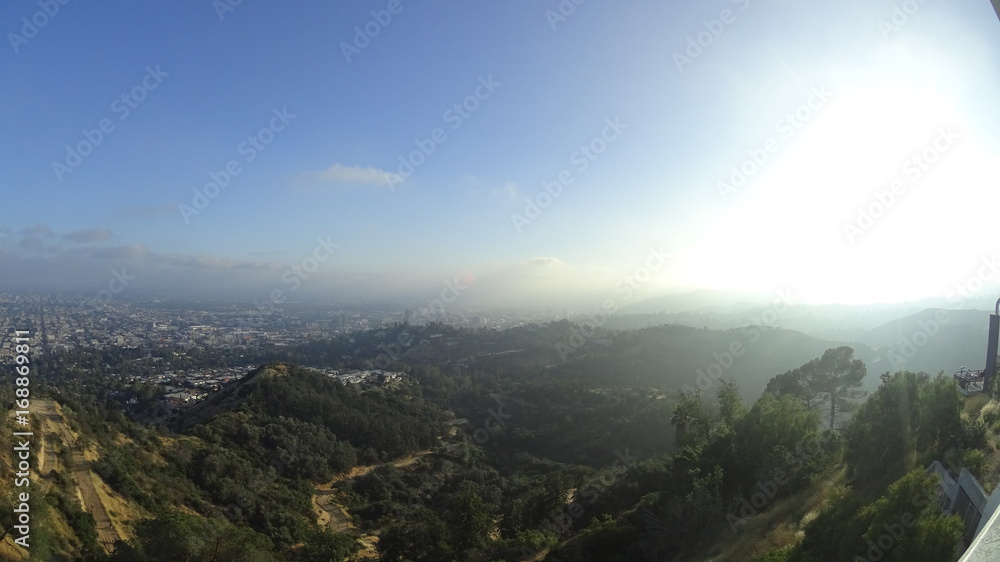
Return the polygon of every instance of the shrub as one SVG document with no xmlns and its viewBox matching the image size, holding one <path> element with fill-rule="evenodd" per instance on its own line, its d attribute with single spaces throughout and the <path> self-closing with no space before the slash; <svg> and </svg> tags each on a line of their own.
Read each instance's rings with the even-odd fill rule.
<svg viewBox="0 0 1000 562">
<path fill-rule="evenodd" d="M 755 556 L 752 560 L 752 562 L 787 562 L 791 559 L 791 555 L 794 549 L 794 545 L 790 545 L 785 547 Z"/>
<path fill-rule="evenodd" d="M 995 400 L 991 400 L 979 412 L 980 417 L 986 424 L 991 425 L 1000 420 L 1000 403 Z"/>
<path fill-rule="evenodd" d="M 985 453 L 980 450 L 972 449 L 974 450 L 968 450 L 963 454 L 962 461 L 963 466 L 967 468 L 977 479 L 981 479 L 985 470 L 987 459 Z"/>
<path fill-rule="evenodd" d="M 962 421 L 963 433 L 963 443 L 967 449 L 980 449 L 985 448 L 987 442 L 986 435 L 987 425 L 982 418 L 976 418 Z"/>
</svg>

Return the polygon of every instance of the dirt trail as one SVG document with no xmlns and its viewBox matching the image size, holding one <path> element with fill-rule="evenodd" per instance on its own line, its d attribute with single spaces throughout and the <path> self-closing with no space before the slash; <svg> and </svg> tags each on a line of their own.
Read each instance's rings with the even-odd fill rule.
<svg viewBox="0 0 1000 562">
<path fill-rule="evenodd" d="M 42 420 L 43 440 L 50 436 L 60 441 L 70 449 L 72 461 L 71 468 L 77 483 L 78 495 L 84 510 L 92 515 L 95 521 L 99 540 L 107 552 L 112 552 L 114 542 L 120 537 L 112 523 L 105 506 L 97 490 L 94 480 L 95 476 L 90 469 L 89 463 L 75 436 L 70 429 L 57 403 L 52 400 L 34 400 L 35 413 Z M 48 446 L 43 459 L 44 468 L 49 470 L 55 467 L 55 456 L 54 447 Z"/>
<path fill-rule="evenodd" d="M 317 524 L 322 527 L 326 527 L 335 532 L 345 532 L 354 527 L 349 515 L 344 507 L 337 503 L 332 490 L 317 490 L 312 500 L 314 510 L 317 514 Z"/>
<path fill-rule="evenodd" d="M 368 474 L 380 467 L 390 464 L 397 468 L 403 468 L 411 465 L 415 463 L 421 458 L 431 453 L 431 450 L 421 450 L 410 455 L 396 460 L 390 463 L 385 463 L 373 465 L 355 466 L 348 472 L 337 475 L 329 482 L 325 484 L 317 485 L 317 490 L 330 490 L 334 484 L 344 481 L 351 480 Z"/>
<path fill-rule="evenodd" d="M 356 466 L 349 471 L 336 476 L 328 483 L 316 485 L 316 491 L 312 498 L 312 505 L 317 517 L 317 524 L 321 527 L 326 527 L 335 532 L 346 532 L 355 526 L 347 509 L 340 503 L 338 491 L 332 488 L 335 484 L 367 475 L 384 464 L 374 465 Z M 373 535 L 363 535 L 360 540 L 364 547 L 355 558 L 377 558 L 376 546 L 379 537 Z M 413 465 L 421 458 L 431 453 L 431 450 L 422 450 L 387 464 L 391 465 L 397 468 L 402 468 Z"/>
</svg>

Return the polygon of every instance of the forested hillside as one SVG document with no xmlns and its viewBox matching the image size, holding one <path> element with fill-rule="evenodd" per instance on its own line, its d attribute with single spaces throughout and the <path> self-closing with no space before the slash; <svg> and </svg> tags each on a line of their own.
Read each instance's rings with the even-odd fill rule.
<svg viewBox="0 0 1000 562">
<path fill-rule="evenodd" d="M 927 498 L 935 488 L 922 471 L 933 460 L 969 467 L 991 487 L 999 478 L 992 450 L 997 416 L 965 411 L 950 379 L 909 372 L 872 374 L 852 348 L 831 346 L 790 331 L 760 328 L 720 332 L 677 326 L 595 333 L 563 363 L 551 361 L 580 328 L 564 322 L 500 332 L 455 330 L 437 326 L 356 333 L 351 339 L 312 342 L 294 350 L 275 350 L 271 358 L 299 356 L 319 365 L 322 356 L 339 357 L 337 368 L 372 368 L 387 348 L 395 354 L 388 367 L 408 374 L 396 383 L 351 385 L 287 362 L 271 361 L 182 412 L 163 411 L 154 387 L 120 374 L 120 370 L 168 369 L 192 360 L 190 355 L 164 353 L 158 361 L 76 350 L 73 357 L 95 367 L 82 374 L 68 357 L 46 358 L 49 373 L 38 392 L 57 401 L 107 499 L 120 542 L 103 546 L 96 538 L 91 510 L 76 500 L 59 463 L 42 475 L 52 485 L 45 516 L 56 522 L 38 542 L 55 559 L 124 560 L 344 560 L 376 557 L 388 561 L 507 561 L 758 560 L 794 562 L 848 560 L 913 497 Z M 927 501 L 911 514 L 918 523 L 886 552 L 887 560 L 909 560 L 914 550 L 927 554 L 922 560 L 952 560 L 942 553 L 957 543 L 962 528 Z M 416 342 L 441 332 L 434 343 L 388 347 L 407 330 Z M 699 371 L 709 368 L 714 357 L 724 369 L 698 384 Z M 741 338 L 745 350 L 728 361 L 723 355 Z M 203 355 L 198 362 L 226 361 Z"/>
</svg>

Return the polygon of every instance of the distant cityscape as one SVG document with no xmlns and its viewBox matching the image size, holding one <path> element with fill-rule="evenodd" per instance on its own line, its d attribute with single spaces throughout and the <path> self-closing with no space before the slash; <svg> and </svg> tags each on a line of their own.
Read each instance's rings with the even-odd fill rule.
<svg viewBox="0 0 1000 562">
<path fill-rule="evenodd" d="M 37 346 L 44 346 L 44 351 L 57 351 L 81 348 L 142 348 L 154 345 L 168 346 L 186 350 L 210 347 L 216 349 L 256 349 L 263 345 L 292 346 L 307 340 L 328 338 L 357 331 L 384 328 L 406 322 L 416 326 L 438 322 L 456 327 L 502 329 L 563 318 L 573 314 L 572 310 L 509 311 L 481 309 L 460 312 L 451 311 L 431 316 L 406 308 L 393 310 L 379 305 L 356 305 L 344 308 L 322 307 L 312 309 L 304 305 L 271 308 L 262 313 L 253 303 L 242 301 L 177 301 L 162 299 L 139 301 L 116 300 L 98 306 L 92 298 L 29 294 L 0 293 L 0 309 L 5 313 L 0 319 L 0 329 L 6 338 L 12 329 L 24 329 L 17 322 L 31 318 L 38 322 L 40 333 L 33 334 Z M 0 349 L 0 359 L 10 356 L 10 349 Z"/>
<path fill-rule="evenodd" d="M 165 299 L 119 300 L 98 304 L 92 298 L 28 293 L 0 293 L 0 362 L 13 357 L 13 347 L 7 344 L 14 330 L 32 329 L 33 354 L 57 353 L 79 349 L 130 349 L 149 350 L 155 347 L 175 348 L 179 354 L 207 351 L 219 351 L 251 354 L 265 347 L 274 348 L 290 347 L 307 341 L 325 339 L 360 331 L 387 328 L 403 323 L 419 326 L 433 321 L 457 327 L 498 330 L 565 317 L 573 311 L 501 311 L 479 310 L 465 313 L 451 312 L 429 318 L 410 309 L 392 310 L 387 307 L 358 305 L 346 308 L 321 307 L 315 311 L 304 306 L 274 307 L 263 313 L 250 302 L 177 301 Z M 165 366 L 154 374 L 144 377 L 130 377 L 129 382 L 144 382 L 162 387 L 161 401 L 174 411 L 190 407 L 256 368 L 255 363 L 240 366 L 179 370 Z M 337 370 L 326 364 L 307 367 L 347 384 L 377 385 L 401 381 L 407 373 L 377 369 Z M 113 378 L 122 376 L 117 373 L 105 373 Z"/>
<path fill-rule="evenodd" d="M 177 373 L 170 371 L 149 377 L 144 381 L 165 387 L 165 392 L 161 399 L 170 409 L 179 410 L 194 405 L 231 382 L 235 381 L 258 366 L 252 365 L 242 367 L 200 369 Z M 328 376 L 345 384 L 387 384 L 402 380 L 406 373 L 380 370 L 338 370 L 321 367 L 303 366 Z"/>
</svg>

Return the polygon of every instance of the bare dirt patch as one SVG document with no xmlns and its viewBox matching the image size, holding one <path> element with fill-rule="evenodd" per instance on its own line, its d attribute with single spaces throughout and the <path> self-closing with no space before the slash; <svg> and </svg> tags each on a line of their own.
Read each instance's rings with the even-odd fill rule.
<svg viewBox="0 0 1000 562">
<path fill-rule="evenodd" d="M 354 467 L 348 472 L 337 475 L 328 483 L 316 485 L 314 494 L 312 498 L 312 505 L 317 517 L 317 524 L 321 527 L 325 527 L 335 532 L 347 532 L 356 528 L 348 511 L 344 506 L 339 496 L 340 492 L 334 488 L 336 484 L 364 476 L 370 473 L 381 466 L 391 465 L 397 468 L 403 468 L 411 466 L 433 451 L 423 450 L 385 464 L 358 466 Z M 378 535 L 362 535 L 358 540 L 362 546 L 362 550 L 356 555 L 354 559 L 369 559 L 378 558 L 377 547 Z"/>
<path fill-rule="evenodd" d="M 34 411 L 42 419 L 43 433 L 43 440 L 50 436 L 69 449 L 71 454 L 71 470 L 77 483 L 78 497 L 84 510 L 91 514 L 95 521 L 99 540 L 107 552 L 112 552 L 114 543 L 121 536 L 112 521 L 107 508 L 95 482 L 105 485 L 100 478 L 90 470 L 88 455 L 79 445 L 77 437 L 70 428 L 59 405 L 54 400 L 35 400 L 34 405 L 38 408 Z M 111 493 L 109 489 L 105 497 Z"/>
</svg>

